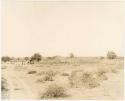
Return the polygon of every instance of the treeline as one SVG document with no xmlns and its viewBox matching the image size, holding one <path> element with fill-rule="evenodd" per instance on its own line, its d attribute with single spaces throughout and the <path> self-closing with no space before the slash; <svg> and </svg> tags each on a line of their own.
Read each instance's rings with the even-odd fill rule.
<svg viewBox="0 0 125 101">
<path fill-rule="evenodd" d="M 28 61 L 28 63 L 34 63 L 34 61 L 37 62 L 41 61 L 43 58 L 43 57 L 40 53 L 36 53 L 34 54 L 30 57 L 18 58 L 11 57 L 7 56 L 3 56 L 1 59 L 2 62 L 8 62 L 13 60 L 18 61 L 23 61 L 21 60 L 26 61 Z M 105 56 L 109 59 L 113 59 L 117 58 L 117 56 L 115 52 L 111 51 L 110 50 L 107 54 L 107 56 Z M 72 53 L 70 53 L 68 58 L 75 58 L 75 55 Z M 47 57 L 47 59 L 54 59 L 58 57 L 62 57 L 60 56 L 54 56 L 52 57 Z M 100 59 L 104 59 L 106 57 L 101 56 L 100 55 Z"/>
</svg>

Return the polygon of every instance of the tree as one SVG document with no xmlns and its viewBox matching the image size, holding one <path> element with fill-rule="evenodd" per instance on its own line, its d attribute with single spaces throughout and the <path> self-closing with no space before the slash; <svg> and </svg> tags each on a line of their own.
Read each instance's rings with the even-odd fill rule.
<svg viewBox="0 0 125 101">
<path fill-rule="evenodd" d="M 35 61 L 34 60 L 38 62 L 42 59 L 42 57 L 39 53 L 35 53 L 32 57 L 31 55 L 31 61 Z"/>
<path fill-rule="evenodd" d="M 70 56 L 68 57 L 73 58 L 75 57 L 73 53 L 70 53 Z"/>
<path fill-rule="evenodd" d="M 110 51 L 107 53 L 107 58 L 110 59 L 114 59 L 118 56 L 114 53 L 116 52 Z"/>
<path fill-rule="evenodd" d="M 10 61 L 10 57 L 8 56 L 3 56 L 1 60 L 4 62 Z"/>
<path fill-rule="evenodd" d="M 29 61 L 29 57 L 28 57 L 23 58 L 27 61 L 28 59 Z"/>
</svg>

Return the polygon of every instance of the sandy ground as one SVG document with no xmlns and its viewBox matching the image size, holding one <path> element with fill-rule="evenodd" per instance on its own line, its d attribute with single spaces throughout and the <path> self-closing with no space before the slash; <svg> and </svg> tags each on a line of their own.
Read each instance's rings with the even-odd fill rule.
<svg viewBox="0 0 125 101">
<path fill-rule="evenodd" d="M 2 66 L 7 68 L 3 69 L 2 70 L 2 75 L 7 81 L 9 90 L 8 91 L 6 95 L 5 99 L 40 99 L 40 96 L 47 86 L 53 82 L 55 82 L 62 86 L 63 86 L 66 88 L 68 97 L 62 98 L 57 98 L 60 99 L 86 99 L 90 100 L 93 99 L 98 100 L 96 99 L 103 100 L 108 99 L 108 100 L 112 99 L 111 100 L 115 99 L 116 100 L 122 100 L 123 98 L 123 86 L 124 88 L 123 79 L 124 72 L 123 69 L 123 62 L 121 62 L 117 61 L 112 63 L 112 62 L 103 61 L 103 63 L 86 64 L 78 65 L 72 66 L 74 65 L 43 65 L 39 64 L 35 65 L 23 65 L 23 66 L 19 64 L 3 64 Z M 61 73 L 65 73 L 63 72 L 69 73 L 74 70 L 92 70 L 92 71 L 97 69 L 97 67 L 107 67 L 108 65 L 108 68 L 112 67 L 116 69 L 118 71 L 114 73 L 110 72 L 105 75 L 108 77 L 108 80 L 103 80 L 105 81 L 100 82 L 100 86 L 96 87 L 92 89 L 82 88 L 81 87 L 77 88 L 71 88 L 69 84 L 67 76 L 62 76 Z M 40 73 L 42 71 L 46 71 L 48 70 L 53 70 L 58 72 L 58 76 L 57 74 L 54 78 L 54 81 L 48 81 L 45 83 L 37 82 L 38 79 L 42 77 L 37 74 Z M 28 74 L 28 71 L 30 71 L 33 70 L 37 71 L 37 73 L 33 74 Z"/>
<path fill-rule="evenodd" d="M 8 98 L 11 99 L 35 99 L 35 96 L 36 98 L 34 91 L 33 93 L 31 89 L 30 86 L 31 88 L 30 84 L 27 84 L 23 78 L 22 76 L 23 76 L 21 72 L 19 71 L 15 71 L 13 66 L 10 65 L 5 72 L 4 76 L 7 80 L 8 85 L 9 87 L 8 86 L 9 90 L 9 93 Z"/>
</svg>

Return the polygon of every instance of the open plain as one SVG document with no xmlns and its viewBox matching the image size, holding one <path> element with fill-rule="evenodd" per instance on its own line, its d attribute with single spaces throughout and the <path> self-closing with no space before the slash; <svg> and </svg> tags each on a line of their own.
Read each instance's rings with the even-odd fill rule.
<svg viewBox="0 0 125 101">
<path fill-rule="evenodd" d="M 123 85 L 124 69 L 123 60 L 122 58 L 114 59 L 109 59 L 103 58 L 105 59 L 95 58 L 80 58 L 77 57 L 73 58 L 69 58 L 49 59 L 45 59 L 40 61 L 40 62 L 32 64 L 29 64 L 25 62 L 22 65 L 22 62 L 16 62 L 10 63 L 12 62 L 4 63 L 2 65 L 2 76 L 6 81 L 6 89 L 2 91 L 2 95 L 3 99 L 77 99 L 81 100 L 85 99 L 90 100 L 96 99 L 103 100 L 107 99 L 114 100 L 119 100 L 123 99 L 123 89 L 124 83 Z"/>
</svg>

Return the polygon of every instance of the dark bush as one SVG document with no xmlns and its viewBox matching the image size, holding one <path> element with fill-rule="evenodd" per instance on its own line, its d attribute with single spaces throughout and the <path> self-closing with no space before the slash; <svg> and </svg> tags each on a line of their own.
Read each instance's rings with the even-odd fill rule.
<svg viewBox="0 0 125 101">
<path fill-rule="evenodd" d="M 110 51 L 107 53 L 107 58 L 110 59 L 114 59 L 118 56 L 114 53 L 116 52 Z"/>
<path fill-rule="evenodd" d="M 1 90 L 3 91 L 7 91 L 8 90 L 7 87 L 7 80 L 3 78 L 2 77 L 1 84 Z"/>
<path fill-rule="evenodd" d="M 38 73 L 36 71 L 32 70 L 27 73 L 29 74 L 33 74 Z"/>
<path fill-rule="evenodd" d="M 41 61 L 42 57 L 39 53 L 35 53 L 32 57 L 31 55 L 31 61 L 37 61 L 37 62 Z"/>
<path fill-rule="evenodd" d="M 65 89 L 63 87 L 59 86 L 56 84 L 52 84 L 48 86 L 48 87 L 43 94 L 41 98 L 48 99 L 55 98 L 64 97 L 66 94 Z"/>
<path fill-rule="evenodd" d="M 10 61 L 10 57 L 8 56 L 3 56 L 1 60 L 4 62 Z"/>
</svg>

